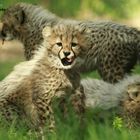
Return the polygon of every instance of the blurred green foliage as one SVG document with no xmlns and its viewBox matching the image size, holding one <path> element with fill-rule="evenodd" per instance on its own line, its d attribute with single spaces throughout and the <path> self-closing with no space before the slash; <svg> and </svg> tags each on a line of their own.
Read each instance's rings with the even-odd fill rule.
<svg viewBox="0 0 140 140">
<path fill-rule="evenodd" d="M 16 3 L 21 2 L 25 2 L 35 4 L 39 3 L 39 0 L 0 0 L 0 9 L 1 7 L 5 8 Z"/>
<path fill-rule="evenodd" d="M 48 9 L 49 9 L 53 12 L 63 17 L 68 16 L 76 16 L 76 14 L 80 9 L 81 4 L 81 0 L 60 0 L 62 1 L 54 0 L 48 0 Z"/>
<path fill-rule="evenodd" d="M 12 4 L 19 2 L 26 2 L 34 4 L 40 4 L 46 7 L 47 8 L 51 11 L 62 17 L 76 17 L 79 13 L 79 15 L 81 18 L 85 11 L 87 12 L 88 11 L 94 15 L 98 17 L 103 17 L 114 19 L 124 19 L 129 18 L 135 15 L 135 14 L 139 15 L 140 11 L 140 0 L 60 0 L 62 1 L 58 0 L 0 0 L 0 8 L 5 8 Z"/>
<path fill-rule="evenodd" d="M 140 9 L 140 1 L 138 0 L 92 0 L 94 1 L 90 0 L 86 0 L 84 4 L 85 5 L 87 5 L 87 9 L 88 8 L 92 9 L 93 12 L 97 13 L 97 15 L 102 16 L 106 15 L 107 16 L 111 16 L 113 18 L 127 18 L 134 12 L 139 8 L 137 6 L 138 4 Z M 130 12 L 131 10 L 131 14 Z"/>
</svg>

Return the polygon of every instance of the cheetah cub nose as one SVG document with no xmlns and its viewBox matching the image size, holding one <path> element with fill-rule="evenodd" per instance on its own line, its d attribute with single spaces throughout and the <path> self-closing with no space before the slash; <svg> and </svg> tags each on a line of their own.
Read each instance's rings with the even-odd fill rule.
<svg viewBox="0 0 140 140">
<path fill-rule="evenodd" d="M 70 52 L 69 51 L 65 51 L 63 52 L 66 57 L 70 55 Z"/>
</svg>

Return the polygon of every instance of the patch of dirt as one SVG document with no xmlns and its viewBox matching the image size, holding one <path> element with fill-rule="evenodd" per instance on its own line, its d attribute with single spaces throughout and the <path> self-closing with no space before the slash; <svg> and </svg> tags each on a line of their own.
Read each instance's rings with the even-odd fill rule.
<svg viewBox="0 0 140 140">
<path fill-rule="evenodd" d="M 0 40 L 0 62 L 4 61 L 18 59 L 22 59 L 20 60 L 24 59 L 23 45 L 19 42 L 14 40 L 12 41 L 5 41 L 3 45 L 2 40 Z"/>
</svg>

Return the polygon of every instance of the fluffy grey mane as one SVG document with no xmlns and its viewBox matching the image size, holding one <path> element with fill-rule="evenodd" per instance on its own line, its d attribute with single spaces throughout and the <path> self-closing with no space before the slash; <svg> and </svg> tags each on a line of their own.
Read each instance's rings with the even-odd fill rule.
<svg viewBox="0 0 140 140">
<path fill-rule="evenodd" d="M 126 90 L 128 85 L 136 83 L 140 83 L 140 75 L 134 75 L 132 76 L 127 76 L 123 79 L 118 82 L 119 83 L 114 84 L 108 83 L 102 80 L 87 78 L 89 79 L 83 79 L 81 82 L 82 86 L 83 85 L 86 98 L 85 103 L 87 107 L 95 108 L 108 109 L 115 107 L 117 107 L 121 101 L 124 101 L 127 97 Z"/>
</svg>

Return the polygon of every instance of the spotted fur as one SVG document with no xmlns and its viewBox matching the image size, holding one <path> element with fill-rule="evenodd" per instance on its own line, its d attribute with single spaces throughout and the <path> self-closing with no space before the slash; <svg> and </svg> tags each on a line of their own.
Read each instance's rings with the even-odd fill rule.
<svg viewBox="0 0 140 140">
<path fill-rule="evenodd" d="M 74 110 L 79 114 L 84 113 L 84 95 L 83 90 L 80 84 L 80 75 L 74 67 L 76 65 L 76 61 L 79 61 L 83 54 L 83 50 L 86 45 L 86 37 L 84 41 L 83 39 L 86 31 L 80 29 L 74 24 L 68 24 L 67 25 L 59 24 L 52 27 L 47 26 L 43 30 L 43 34 L 44 40 L 41 47 L 32 60 L 24 62 L 16 66 L 13 72 L 7 76 L 4 80 L 0 82 L 0 111 L 5 113 L 3 115 L 7 116 L 8 111 L 5 111 L 9 105 L 18 107 L 21 111 L 31 123 L 37 131 L 40 127 L 43 128 L 47 120 L 49 129 L 52 130 L 54 127 L 55 122 L 54 119 L 52 105 L 55 98 L 65 99 L 69 100 L 74 107 Z M 69 52 L 68 55 L 64 53 Z"/>
<path fill-rule="evenodd" d="M 97 69 L 101 77 L 106 81 L 112 83 L 118 82 L 121 79 L 127 74 L 130 73 L 134 66 L 136 64 L 139 57 L 140 49 L 140 31 L 135 28 L 111 22 L 87 22 L 81 23 L 82 26 L 86 26 L 89 30 L 90 31 L 89 36 L 91 45 L 87 47 L 87 53 L 85 57 L 84 62 L 81 68 L 82 71 L 92 71 L 93 69 Z"/>
</svg>

